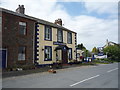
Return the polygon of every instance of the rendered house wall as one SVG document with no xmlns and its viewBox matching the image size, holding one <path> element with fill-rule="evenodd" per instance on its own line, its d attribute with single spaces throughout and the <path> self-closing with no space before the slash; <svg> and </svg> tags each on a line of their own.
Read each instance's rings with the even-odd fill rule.
<svg viewBox="0 0 120 90">
<path fill-rule="evenodd" d="M 38 37 L 37 42 L 37 47 L 38 45 L 37 49 L 38 53 L 37 51 L 37 60 L 38 58 L 37 63 L 40 64 L 53 64 L 51 63 L 56 62 L 56 53 L 55 48 L 59 45 L 54 45 L 53 42 L 57 42 L 57 28 L 53 27 L 52 28 L 52 41 L 50 41 L 44 40 L 44 35 L 45 37 L 44 33 L 45 35 L 44 28 L 45 30 L 45 25 L 39 24 L 37 24 L 37 33 L 40 35 L 37 35 L 37 39 Z M 72 59 L 75 60 L 76 59 L 75 44 L 75 33 L 72 33 L 72 44 L 67 44 L 67 31 L 63 30 L 63 43 L 66 43 L 66 47 L 67 46 L 70 48 L 72 48 Z M 50 61 L 45 61 L 44 58 L 44 47 L 47 46 L 52 46 L 52 60 Z M 59 54 L 59 56 L 61 52 L 59 51 L 58 50 Z M 68 61 L 69 63 L 69 58 Z"/>
</svg>

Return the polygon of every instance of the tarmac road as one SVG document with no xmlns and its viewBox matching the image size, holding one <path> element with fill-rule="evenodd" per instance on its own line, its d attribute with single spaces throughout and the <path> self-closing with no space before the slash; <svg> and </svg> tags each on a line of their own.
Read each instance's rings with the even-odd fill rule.
<svg viewBox="0 0 120 90">
<path fill-rule="evenodd" d="M 37 73 L 28 75 L 20 76 L 16 77 L 4 78 L 2 82 L 2 87 L 5 88 L 118 88 L 118 63 L 115 63 L 111 64 L 107 64 L 95 66 L 90 66 L 76 67 L 70 68 L 59 70 L 58 69 L 56 74 L 54 74 L 46 72 L 42 73 Z"/>
</svg>

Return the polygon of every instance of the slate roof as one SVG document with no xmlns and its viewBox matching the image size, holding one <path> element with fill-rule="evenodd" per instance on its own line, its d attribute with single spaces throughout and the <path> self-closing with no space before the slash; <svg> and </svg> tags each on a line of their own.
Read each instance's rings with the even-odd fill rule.
<svg viewBox="0 0 120 90">
<path fill-rule="evenodd" d="M 18 16 L 22 17 L 33 20 L 41 24 L 46 25 L 50 25 L 50 26 L 62 29 L 66 31 L 71 31 L 69 32 L 77 33 L 64 27 L 53 23 L 48 21 L 47 21 L 37 18 L 24 14 L 19 13 L 9 10 L 2 8 L 0 8 L 0 11 L 4 12 Z"/>
<path fill-rule="evenodd" d="M 108 46 L 115 45 L 116 45 L 120 46 L 120 44 L 118 44 L 110 41 L 109 41 L 107 46 L 107 44 L 102 47 L 104 48 Z"/>
</svg>

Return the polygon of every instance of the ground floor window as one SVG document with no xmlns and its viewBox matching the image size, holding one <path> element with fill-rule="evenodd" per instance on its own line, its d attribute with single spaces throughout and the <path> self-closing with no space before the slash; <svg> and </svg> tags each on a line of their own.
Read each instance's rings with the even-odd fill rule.
<svg viewBox="0 0 120 90">
<path fill-rule="evenodd" d="M 72 58 L 72 48 L 69 48 L 68 53 L 69 60 L 73 59 Z"/>
<path fill-rule="evenodd" d="M 22 47 L 24 46 L 20 47 L 19 46 L 18 53 L 18 60 L 25 60 L 25 55 L 26 47 Z"/>
<path fill-rule="evenodd" d="M 77 54 L 77 58 L 80 58 L 80 54 L 78 52 Z"/>
<path fill-rule="evenodd" d="M 56 60 L 62 60 L 62 50 L 57 50 L 56 53 Z"/>
<path fill-rule="evenodd" d="M 44 55 L 46 62 L 48 60 L 52 60 L 52 47 L 50 46 L 45 46 L 45 54 L 44 52 L 45 57 Z"/>
</svg>

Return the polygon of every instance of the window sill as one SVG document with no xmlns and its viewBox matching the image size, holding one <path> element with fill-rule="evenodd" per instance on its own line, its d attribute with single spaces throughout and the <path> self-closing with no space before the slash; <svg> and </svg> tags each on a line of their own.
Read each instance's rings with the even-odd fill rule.
<svg viewBox="0 0 120 90">
<path fill-rule="evenodd" d="M 69 44 L 73 44 L 71 43 L 66 43 Z"/>
<path fill-rule="evenodd" d="M 43 39 L 47 41 L 53 41 L 48 39 L 47 39 Z"/>
<path fill-rule="evenodd" d="M 27 60 L 25 60 L 18 60 L 18 62 L 23 62 Z"/>
<path fill-rule="evenodd" d="M 56 41 L 59 43 L 63 43 L 63 41 Z"/>
<path fill-rule="evenodd" d="M 49 60 L 43 60 L 46 61 L 52 61 L 52 59 L 47 59 Z"/>
</svg>

